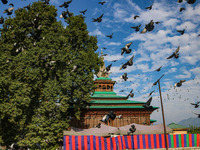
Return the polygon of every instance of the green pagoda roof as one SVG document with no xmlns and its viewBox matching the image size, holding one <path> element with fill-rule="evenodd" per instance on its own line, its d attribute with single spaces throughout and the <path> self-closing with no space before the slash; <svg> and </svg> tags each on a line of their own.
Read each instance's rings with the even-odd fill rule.
<svg viewBox="0 0 200 150">
<path fill-rule="evenodd" d="M 124 104 L 127 103 L 125 104 L 129 103 L 127 104 L 134 103 L 142 103 L 142 104 L 146 102 L 133 101 L 131 100 L 91 100 L 90 103 L 95 104 L 107 104 L 111 103 L 120 104 Z"/>
<path fill-rule="evenodd" d="M 99 98 L 97 97 L 102 98 L 126 98 L 126 96 L 118 96 L 115 92 L 101 91 L 95 91 L 93 95 L 92 94 L 91 98 Z"/>
<path fill-rule="evenodd" d="M 110 78 L 104 77 L 100 77 L 95 80 L 113 80 Z"/>
<path fill-rule="evenodd" d="M 172 129 L 184 129 L 188 128 L 188 127 L 181 125 L 173 123 L 169 124 L 168 127 L 170 127 Z"/>
<path fill-rule="evenodd" d="M 89 108 L 95 108 L 96 109 L 100 108 L 103 109 L 101 108 L 105 109 L 116 108 L 127 108 L 125 109 L 130 108 L 135 108 L 142 109 L 145 107 L 141 106 L 89 106 Z M 160 107 L 154 107 L 153 105 L 153 109 L 156 109 Z"/>
</svg>

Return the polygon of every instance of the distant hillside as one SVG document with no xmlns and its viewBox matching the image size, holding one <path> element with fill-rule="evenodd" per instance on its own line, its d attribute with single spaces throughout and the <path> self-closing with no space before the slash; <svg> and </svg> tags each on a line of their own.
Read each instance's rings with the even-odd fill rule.
<svg viewBox="0 0 200 150">
<path fill-rule="evenodd" d="M 200 118 L 196 118 L 190 117 L 192 118 L 185 119 L 179 122 L 178 124 L 182 125 L 187 127 L 192 126 L 200 127 Z"/>
</svg>

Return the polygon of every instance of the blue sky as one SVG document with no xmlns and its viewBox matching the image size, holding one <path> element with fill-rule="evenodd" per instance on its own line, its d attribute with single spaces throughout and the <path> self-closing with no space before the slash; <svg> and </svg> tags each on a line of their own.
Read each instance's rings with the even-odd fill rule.
<svg viewBox="0 0 200 150">
<path fill-rule="evenodd" d="M 88 27 L 89 35 L 97 35 L 99 48 L 96 52 L 100 54 L 102 46 L 108 48 L 102 52 L 109 55 L 104 57 L 106 67 L 107 66 L 112 63 L 110 78 L 118 83 L 114 86 L 114 91 L 120 95 L 126 96 L 133 89 L 135 96 L 129 99 L 144 102 L 148 100 L 149 93 L 154 90 L 153 96 L 152 105 L 160 107 L 158 86 L 152 86 L 155 81 L 163 74 L 165 74 L 161 81 L 161 88 L 163 99 L 166 125 L 172 122 L 178 123 L 181 120 L 191 117 L 198 117 L 191 112 L 200 113 L 200 108 L 195 108 L 189 103 L 194 103 L 200 100 L 200 46 L 200 37 L 197 37 L 200 33 L 199 23 L 200 19 L 200 4 L 198 0 L 195 4 L 189 4 L 185 1 L 179 3 L 175 0 L 122 0 L 106 0 L 106 2 L 103 6 L 97 3 L 101 1 L 91 0 L 72 0 L 68 10 L 76 15 L 81 14 L 78 12 L 87 9 L 85 21 Z M 15 10 L 19 7 L 24 7 L 35 0 L 18 0 L 17 4 L 15 0 L 7 0 L 10 2 L 4 6 L 0 1 L 1 16 L 6 17 L 3 13 L 4 9 L 9 7 L 8 4 L 12 2 L 15 6 Z M 155 26 L 153 31 L 143 34 L 139 33 L 150 20 L 157 21 L 161 23 L 153 25 Z M 60 14 L 66 9 L 58 7 L 60 5 L 65 1 L 61 0 L 51 0 L 50 4 L 55 5 L 58 9 L 58 20 L 62 20 L 65 27 L 64 19 L 59 18 Z M 151 119 L 157 120 L 157 124 L 162 123 L 161 108 L 159 111 L 152 112 Z M 121 48 L 125 46 L 128 42 L 133 42 L 131 46 L 132 52 L 128 54 L 121 55 Z M 122 70 L 118 70 L 123 64 L 134 55 L 135 56 L 133 60 L 134 64 Z M 165 59 L 169 56 L 176 50 L 178 46 L 180 46 L 179 59 Z M 181 87 L 173 88 L 174 84 L 182 79 L 186 80 Z M 92 18 L 97 18 L 102 14 L 104 14 L 100 23 L 92 22 Z M 119 77 L 126 72 L 128 75 L 128 81 L 124 81 Z M 141 23 L 141 28 L 139 32 L 129 27 L 140 25 Z M 185 29 L 185 34 L 182 35 L 175 30 L 182 30 Z M 113 33 L 113 38 L 110 39 L 105 36 L 110 34 Z M 162 67 L 160 72 L 155 72 L 154 70 L 160 67 L 161 65 Z M 152 4 L 152 9 L 150 10 L 144 9 Z M 133 17 L 138 14 L 140 17 L 134 20 Z M 186 9 L 181 12 L 179 10 L 182 6 Z M 117 60 L 117 62 L 110 62 L 113 60 Z M 123 88 L 125 92 L 120 92 Z"/>
</svg>

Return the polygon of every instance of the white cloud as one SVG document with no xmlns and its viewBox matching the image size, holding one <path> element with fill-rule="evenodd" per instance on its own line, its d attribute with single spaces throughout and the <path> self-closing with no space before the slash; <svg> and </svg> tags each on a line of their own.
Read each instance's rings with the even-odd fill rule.
<svg viewBox="0 0 200 150">
<path fill-rule="evenodd" d="M 89 35 L 92 35 L 97 36 L 95 35 L 103 37 L 106 36 L 98 29 L 93 30 L 95 31 L 89 32 Z"/>
</svg>

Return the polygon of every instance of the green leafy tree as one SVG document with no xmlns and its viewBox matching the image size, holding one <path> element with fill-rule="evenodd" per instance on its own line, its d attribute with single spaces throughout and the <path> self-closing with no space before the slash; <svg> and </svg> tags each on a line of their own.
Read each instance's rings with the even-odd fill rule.
<svg viewBox="0 0 200 150">
<path fill-rule="evenodd" d="M 62 139 L 64 130 L 68 128 L 70 123 L 69 110 L 70 105 L 73 105 L 76 118 L 80 118 L 81 108 L 85 102 L 89 101 L 89 98 L 94 89 L 93 76 L 99 69 L 99 67 L 102 63 L 96 52 L 97 48 L 97 38 L 88 34 L 87 27 L 82 16 L 74 16 L 72 13 L 65 18 L 65 26 L 56 20 L 57 10 L 54 6 L 46 4 L 42 2 L 35 2 L 28 8 L 23 8 L 16 10 L 13 18 L 6 18 L 1 30 L 0 45 L 0 120 L 0 143 L 7 146 L 17 141 L 19 145 L 28 145 L 37 150 L 38 143 L 42 148 L 52 149 L 59 146 L 59 139 Z"/>
</svg>

